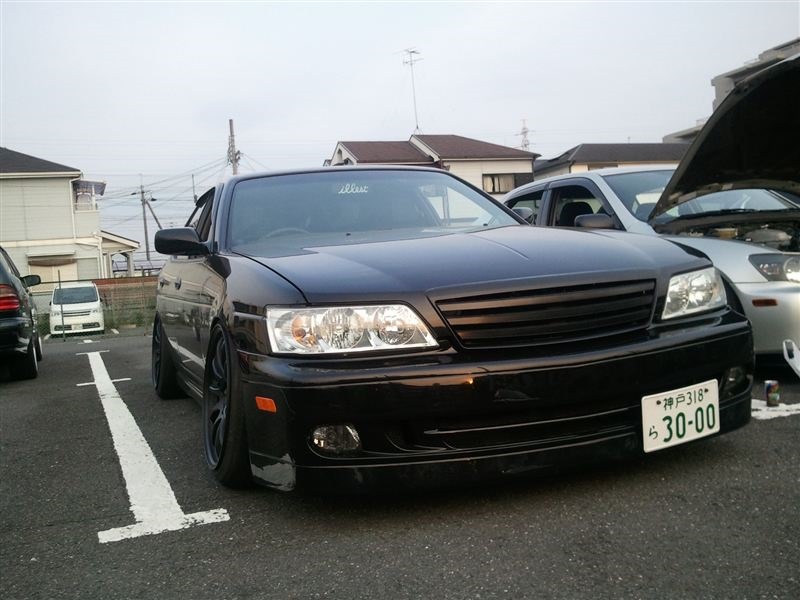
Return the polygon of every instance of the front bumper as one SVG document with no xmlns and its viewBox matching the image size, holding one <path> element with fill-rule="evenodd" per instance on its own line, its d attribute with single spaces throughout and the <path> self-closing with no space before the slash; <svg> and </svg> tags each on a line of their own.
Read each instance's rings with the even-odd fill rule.
<svg viewBox="0 0 800 600">
<path fill-rule="evenodd" d="M 85 316 L 64 316 L 62 324 L 62 315 L 50 315 L 50 328 L 51 334 L 72 333 L 79 333 L 100 332 L 104 331 L 104 316 L 101 314 L 92 314 Z"/>
<path fill-rule="evenodd" d="M 737 428 L 749 422 L 753 356 L 751 333 L 746 323 L 730 315 L 713 327 L 682 330 L 607 350 L 533 358 L 509 352 L 464 355 L 454 352 L 391 359 L 311 361 L 239 353 L 252 473 L 261 483 L 284 490 L 303 487 L 343 490 L 439 486 L 569 467 L 642 454 L 641 397 L 714 378 L 720 382 L 720 434 Z M 332 457 L 323 454 L 309 442 L 316 426 L 349 423 L 358 430 L 363 449 L 357 455 Z M 267 397 L 275 401 L 276 412 L 259 411 L 254 397 Z M 727 381 L 730 368 L 739 367 L 744 376 L 734 384 Z"/>
<path fill-rule="evenodd" d="M 755 350 L 756 354 L 782 354 L 782 342 L 786 339 L 800 340 L 800 284 L 773 281 L 760 283 L 737 283 L 736 288 L 745 313 L 752 324 Z"/>
</svg>

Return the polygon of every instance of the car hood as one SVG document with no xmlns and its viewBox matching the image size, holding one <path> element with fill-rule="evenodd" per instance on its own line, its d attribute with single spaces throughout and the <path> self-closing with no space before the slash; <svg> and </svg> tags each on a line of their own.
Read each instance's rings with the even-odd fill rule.
<svg viewBox="0 0 800 600">
<path fill-rule="evenodd" d="M 573 284 L 640 278 L 654 278 L 666 275 L 662 271 L 686 270 L 707 264 L 706 259 L 691 255 L 677 246 L 653 236 L 612 232 L 562 230 L 524 226 L 511 226 L 473 233 L 446 234 L 430 237 L 318 247 L 309 246 L 290 255 L 276 256 L 248 254 L 254 259 L 276 272 L 296 286 L 310 303 L 338 302 L 348 300 L 376 301 L 403 298 L 411 294 L 429 294 L 434 290 L 467 289 L 478 286 L 484 291 L 495 286 L 500 289 L 521 281 L 534 279 Z"/>
<path fill-rule="evenodd" d="M 800 53 L 741 81 L 716 109 L 687 151 L 661 196 L 650 217 L 650 221 L 671 208 L 700 194 L 736 188 L 764 188 L 800 194 L 800 109 Z"/>
</svg>

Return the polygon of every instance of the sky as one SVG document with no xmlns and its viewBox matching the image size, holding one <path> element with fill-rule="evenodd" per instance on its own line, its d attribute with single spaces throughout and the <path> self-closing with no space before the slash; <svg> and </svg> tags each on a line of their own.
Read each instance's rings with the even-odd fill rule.
<svg viewBox="0 0 800 600">
<path fill-rule="evenodd" d="M 665 134 L 691 127 L 710 115 L 714 94 L 710 79 L 754 59 L 765 50 L 800 36 L 800 1 L 575 2 L 45 2 L 0 0 L 0 146 L 82 170 L 84 177 L 108 182 L 101 208 L 102 229 L 143 242 L 143 223 L 138 191 L 143 186 L 163 226 L 182 226 L 192 209 L 193 180 L 198 195 L 231 172 L 226 163 L 229 118 L 234 120 L 237 148 L 243 153 L 239 172 L 321 166 L 340 140 L 407 140 L 415 129 L 411 71 L 402 50 L 415 47 L 414 83 L 420 131 L 427 134 L 455 134 L 519 148 L 524 118 L 529 130 L 530 150 L 549 159 L 582 142 L 659 142 Z M 150 237 L 157 225 L 149 220 Z"/>
</svg>

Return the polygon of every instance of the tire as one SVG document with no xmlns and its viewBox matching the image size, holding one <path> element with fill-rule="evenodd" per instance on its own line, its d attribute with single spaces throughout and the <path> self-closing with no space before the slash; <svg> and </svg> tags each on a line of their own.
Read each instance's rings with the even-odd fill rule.
<svg viewBox="0 0 800 600">
<path fill-rule="evenodd" d="M 172 399 L 185 396 L 178 383 L 176 367 L 160 320 L 156 319 L 153 328 L 151 358 L 151 372 L 152 382 L 157 395 L 163 399 Z"/>
<path fill-rule="evenodd" d="M 33 336 L 29 342 L 25 356 L 17 358 L 16 368 L 13 371 L 13 377 L 20 380 L 33 379 L 38 376 L 38 362 L 36 356 L 36 350 Z"/>
<path fill-rule="evenodd" d="M 207 464 L 217 480 L 224 485 L 235 488 L 246 487 L 252 483 L 247 442 L 244 412 L 238 382 L 234 372 L 231 344 L 225 330 L 218 324 L 212 329 L 204 379 L 202 408 L 204 453 Z"/>
<path fill-rule="evenodd" d="M 35 349 L 36 357 L 37 361 L 43 361 L 43 351 L 41 337 L 37 332 L 36 337 Z"/>
</svg>

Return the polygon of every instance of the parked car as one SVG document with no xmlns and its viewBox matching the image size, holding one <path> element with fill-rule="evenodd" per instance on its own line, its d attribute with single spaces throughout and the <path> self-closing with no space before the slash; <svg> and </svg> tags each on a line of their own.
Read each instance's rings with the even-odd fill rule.
<svg viewBox="0 0 800 600">
<path fill-rule="evenodd" d="M 205 459 L 220 482 L 239 486 L 252 480 L 283 490 L 304 486 L 333 490 L 443 484 L 534 472 L 650 452 L 743 426 L 750 418 L 753 353 L 749 323 L 728 307 L 719 275 L 705 256 L 657 238 L 614 232 L 537 229 L 487 195 L 447 172 L 425 168 L 351 167 L 237 176 L 199 198 L 200 214 L 188 227 L 157 232 L 155 249 L 170 256 L 159 276 L 152 346 L 153 385 L 162 398 L 187 392 L 201 403 Z"/>
<path fill-rule="evenodd" d="M 535 212 L 535 225 L 546 227 L 588 227 L 611 228 L 650 235 L 657 234 L 705 253 L 723 274 L 730 302 L 752 321 L 756 354 L 781 356 L 786 338 L 800 342 L 800 110 L 796 101 L 800 94 L 800 55 L 743 81 L 718 108 L 689 150 L 677 169 L 650 167 L 606 169 L 556 176 L 525 185 L 508 193 L 503 200 L 508 207 L 526 207 Z"/>
<path fill-rule="evenodd" d="M 67 282 L 53 289 L 50 305 L 50 330 L 52 334 L 75 333 L 104 332 L 105 326 L 103 305 L 96 286 L 93 282 Z"/>
<path fill-rule="evenodd" d="M 38 362 L 43 359 L 42 346 L 37 325 L 36 310 L 29 288 L 40 283 L 42 279 L 37 275 L 22 276 L 5 250 L 0 246 L 0 361 L 9 366 L 11 376 L 18 379 L 32 379 L 38 377 Z"/>
</svg>

